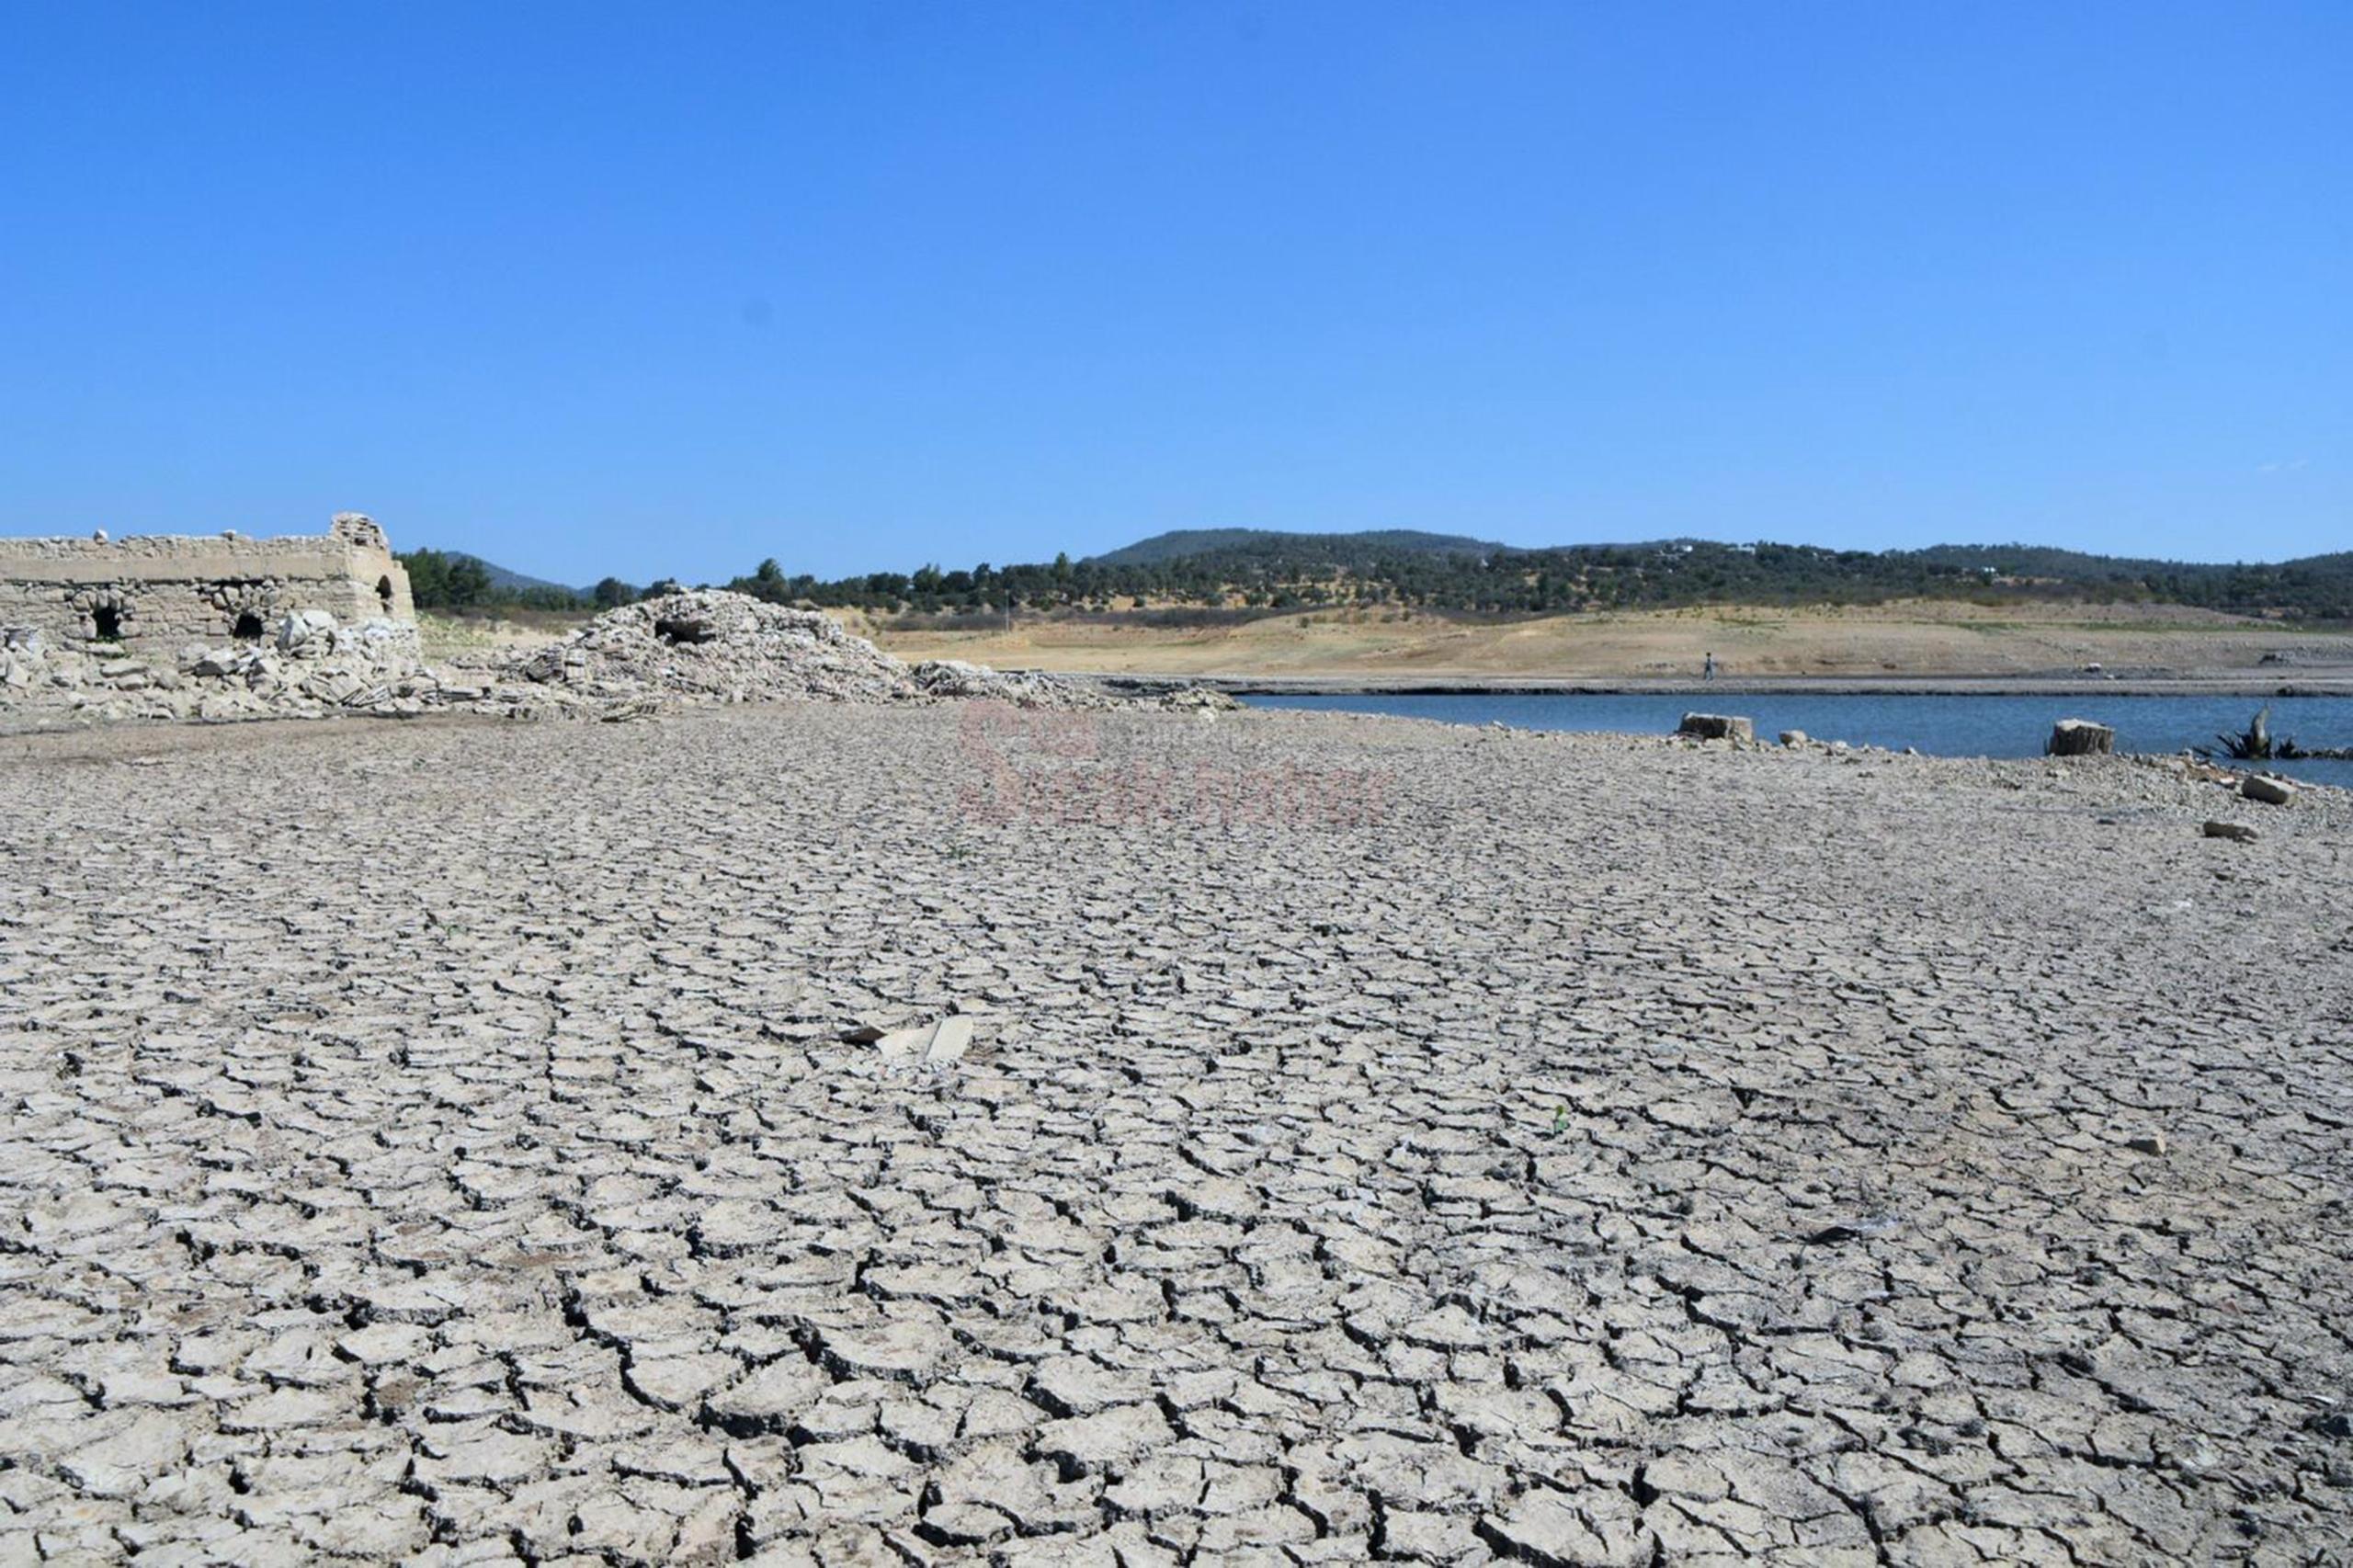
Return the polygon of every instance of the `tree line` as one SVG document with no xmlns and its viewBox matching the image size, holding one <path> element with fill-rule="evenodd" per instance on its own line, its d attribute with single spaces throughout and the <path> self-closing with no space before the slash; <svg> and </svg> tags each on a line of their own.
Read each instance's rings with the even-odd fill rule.
<svg viewBox="0 0 2353 1568">
<path fill-rule="evenodd" d="M 834 579 L 788 573 L 775 558 L 720 585 L 775 603 L 928 616 L 1159 610 L 1227 614 L 1379 607 L 1495 615 L 1529 615 L 1722 605 L 1863 605 L 1914 598 L 2014 602 L 2034 599 L 2165 603 L 2305 619 L 2353 619 L 2353 551 L 2274 564 L 2210 564 L 2128 560 L 2025 546 L 1948 546 L 1918 551 L 1842 551 L 1802 545 L 1690 541 L 1527 550 L 1388 551 L 1320 547 L 1313 536 L 1277 535 L 1241 545 L 1162 560 L 1053 562 L 864 574 Z M 585 595 L 563 588 L 498 588 L 480 562 L 461 555 L 423 550 L 404 555 L 419 608 L 462 612 L 510 608 L 598 610 L 678 587 L 667 580 L 642 589 L 608 576 Z"/>
<path fill-rule="evenodd" d="M 1813 546 L 1681 542 L 1455 552 L 1416 551 L 1339 561 L 1308 551 L 1248 549 L 1139 562 L 1074 562 L 1064 553 L 1051 562 L 863 574 L 832 580 L 785 573 L 773 559 L 724 585 L 773 601 L 922 615 L 1001 613 L 1017 609 L 1107 612 L 1183 606 L 1271 612 L 1336 608 L 1388 607 L 1497 615 L 1529 615 L 1722 605 L 1860 605 L 1918 598 L 2003 603 L 2034 599 L 2176 603 L 2224 611 L 2324 619 L 2353 619 L 2353 552 L 2274 565 L 2219 565 L 2127 561 L 2022 548 L 1954 547 L 1912 551 L 1836 551 Z"/>
</svg>

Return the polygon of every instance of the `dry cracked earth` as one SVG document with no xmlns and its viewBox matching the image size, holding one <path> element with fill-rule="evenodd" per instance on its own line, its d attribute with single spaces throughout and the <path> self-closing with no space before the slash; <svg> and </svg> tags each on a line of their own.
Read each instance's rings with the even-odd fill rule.
<svg viewBox="0 0 2353 1568">
<path fill-rule="evenodd" d="M 0 742 L 0 1562 L 472 1562 L 1856 1563 L 2347 1562 L 2353 1528 L 2353 1219 L 2346 1201 L 2353 1095 L 2353 810 L 2325 790 L 2271 810 L 2142 764 L 1996 765 L 1475 732 L 1327 715 L 1109 716 L 976 727 L 969 711 L 777 707 L 631 725 L 357 724 L 111 733 Z M 959 1012 L 975 1024 L 969 1053 L 937 1063 L 870 1037 Z M 2259 823 L 2252 846 L 2199 837 L 2211 815 Z"/>
</svg>

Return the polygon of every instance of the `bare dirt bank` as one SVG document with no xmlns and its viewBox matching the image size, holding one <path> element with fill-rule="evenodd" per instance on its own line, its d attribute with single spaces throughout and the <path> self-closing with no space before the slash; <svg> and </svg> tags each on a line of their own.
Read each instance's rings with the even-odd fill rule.
<svg viewBox="0 0 2353 1568">
<path fill-rule="evenodd" d="M 1141 621 L 1017 620 L 1012 631 L 937 631 L 856 617 L 856 626 L 904 658 L 959 657 L 1004 667 L 1228 681 L 1362 682 L 1388 689 L 1428 689 L 1430 683 L 1486 686 L 1564 681 L 1606 689 L 1666 689 L 1697 679 L 1710 652 L 1732 679 L 1774 682 L 1920 680 L 2021 683 L 2081 679 L 2087 665 L 2137 682 L 2188 681 L 2261 692 L 2292 682 L 2353 682 L 2353 637 L 2163 606 L 1974 606 L 1938 602 L 1851 608 L 1719 609 L 1566 616 L 1523 621 L 1484 622 L 1390 611 L 1274 616 L 1236 625 L 1190 630 L 1150 626 Z"/>
</svg>

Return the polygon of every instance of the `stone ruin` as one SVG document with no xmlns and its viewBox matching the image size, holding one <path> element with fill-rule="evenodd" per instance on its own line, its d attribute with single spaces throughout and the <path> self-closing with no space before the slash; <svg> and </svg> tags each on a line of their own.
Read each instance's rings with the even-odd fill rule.
<svg viewBox="0 0 2353 1568">
<path fill-rule="evenodd" d="M 979 698 L 1027 708 L 1157 707 L 1201 711 L 1235 706 L 1232 699 L 1199 687 L 1147 698 L 1115 695 L 1087 679 L 1030 672 L 1004 673 L 949 660 L 905 665 L 818 611 L 776 606 L 724 589 L 679 592 L 613 609 L 542 648 L 489 648 L 435 665 L 426 662 L 399 568 L 376 573 L 383 593 L 365 579 L 376 562 L 360 551 L 358 571 L 300 580 L 299 591 L 344 604 L 348 619 L 318 604 L 290 609 L 292 579 L 278 578 L 274 617 L 256 637 L 241 619 L 224 632 L 218 617 L 191 631 L 162 632 L 157 624 L 186 626 L 190 578 L 153 578 L 137 585 L 165 608 L 140 616 L 136 642 L 119 617 L 108 623 L 72 606 L 91 604 L 51 583 L 36 600 L 0 601 L 0 733 L 57 722 L 198 721 L 462 712 L 517 719 L 637 719 L 702 704 L 787 701 L 913 702 Z M 338 517 L 338 531 L 362 524 L 380 551 L 382 536 L 366 517 Z M 28 601 L 46 619 L 23 625 Z M 380 613 L 386 592 L 397 615 Z M 120 574 L 108 581 L 120 603 Z"/>
<path fill-rule="evenodd" d="M 230 531 L 214 538 L 171 537 L 0 540 L 0 716 L 12 727 L 43 719 L 231 719 L 352 711 L 410 713 L 425 710 L 438 682 L 424 664 L 409 582 L 381 528 L 362 513 L 340 513 L 323 535 L 257 539 Z"/>
<path fill-rule="evenodd" d="M 392 557 L 384 531 L 365 514 L 337 513 L 324 535 L 254 538 L 232 531 L 212 537 L 165 536 L 0 539 L 0 627 L 41 637 L 61 649 L 94 652 L 117 648 L 146 655 L 163 654 L 192 642 L 262 643 L 291 615 L 317 610 L 347 624 L 382 619 L 409 624 L 415 619 L 407 573 Z"/>
</svg>

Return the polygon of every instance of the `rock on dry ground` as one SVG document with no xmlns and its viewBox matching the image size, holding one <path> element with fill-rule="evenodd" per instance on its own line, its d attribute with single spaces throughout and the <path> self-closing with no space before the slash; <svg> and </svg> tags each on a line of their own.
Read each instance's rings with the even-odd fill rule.
<svg viewBox="0 0 2353 1568">
<path fill-rule="evenodd" d="M 1480 732 L 1330 715 L 1082 715 L 1061 728 L 977 727 L 952 707 L 716 709 L 650 725 L 339 724 L 40 735 L 1 746 L 0 1561 L 1025 1562 L 2343 1562 L 2353 1505 L 2353 1217 L 2346 1203 L 2353 1096 L 2353 812 L 2328 790 L 2275 809 L 2127 760 L 2003 765 Z M 2215 814 L 2268 812 L 2253 846 L 2201 837 Z"/>
</svg>

